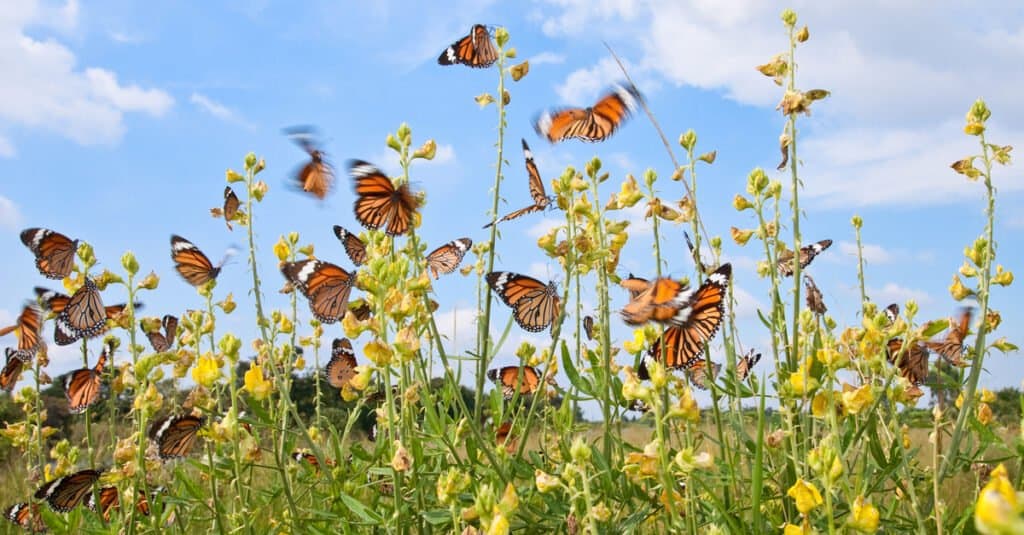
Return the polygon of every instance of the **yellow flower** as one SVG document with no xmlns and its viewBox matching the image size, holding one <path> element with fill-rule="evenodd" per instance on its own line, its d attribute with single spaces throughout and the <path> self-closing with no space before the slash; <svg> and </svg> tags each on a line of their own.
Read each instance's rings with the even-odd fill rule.
<svg viewBox="0 0 1024 535">
<path fill-rule="evenodd" d="M 668 417 L 680 417 L 689 422 L 694 423 L 698 423 L 700 419 L 700 410 L 698 405 L 692 394 L 692 389 L 686 388 L 679 397 L 678 403 L 669 407 L 668 412 Z"/>
<path fill-rule="evenodd" d="M 510 528 L 509 522 L 505 515 L 499 512 L 492 519 L 486 533 L 488 535 L 508 535 Z"/>
<path fill-rule="evenodd" d="M 398 472 L 405 472 L 411 468 L 413 460 L 409 453 L 400 441 L 395 441 L 396 450 L 391 462 L 391 465 L 394 470 Z"/>
<path fill-rule="evenodd" d="M 540 493 L 546 493 L 556 489 L 561 485 L 560 479 L 556 476 L 548 474 L 538 469 L 535 472 L 535 485 Z"/>
<path fill-rule="evenodd" d="M 973 292 L 965 286 L 963 284 L 958 276 L 954 275 L 952 284 L 949 289 L 951 295 L 956 301 L 960 301 L 971 295 Z"/>
<path fill-rule="evenodd" d="M 977 418 L 979 422 L 983 425 L 987 425 L 992 422 L 994 417 L 992 409 L 988 403 L 980 403 L 977 409 Z"/>
<path fill-rule="evenodd" d="M 787 495 L 795 500 L 797 509 L 801 513 L 805 515 L 823 503 L 822 497 L 820 493 L 813 483 L 806 482 L 801 478 L 791 487 L 787 490 Z"/>
<path fill-rule="evenodd" d="M 286 261 L 289 257 L 291 253 L 290 246 L 283 235 L 281 235 L 273 247 L 273 252 L 280 262 Z"/>
<path fill-rule="evenodd" d="M 848 414 L 858 414 L 870 405 L 874 400 L 874 396 L 870 385 L 866 384 L 856 389 L 849 390 L 842 393 L 842 399 L 844 412 Z"/>
<path fill-rule="evenodd" d="M 222 373 L 221 368 L 216 358 L 209 354 L 203 354 L 198 360 L 192 371 L 192 377 L 195 382 L 203 386 L 208 388 L 212 387 L 215 382 L 222 377 Z"/>
<path fill-rule="evenodd" d="M 638 353 L 643 350 L 645 344 L 646 338 L 644 334 L 644 330 L 642 328 L 634 330 L 634 336 L 633 340 L 628 340 L 623 343 L 623 349 L 629 353 Z"/>
<path fill-rule="evenodd" d="M 797 371 L 790 374 L 789 380 L 789 384 L 794 395 L 802 395 L 810 392 L 814 390 L 819 386 L 819 382 L 814 378 L 809 375 L 810 362 L 805 362 Z"/>
<path fill-rule="evenodd" d="M 367 344 L 364 349 L 365 354 L 370 361 L 381 367 L 386 366 L 391 362 L 392 350 L 385 344 L 377 339 Z"/>
<path fill-rule="evenodd" d="M 267 398 L 271 392 L 272 388 L 272 383 L 265 378 L 261 366 L 253 364 L 244 375 L 244 387 L 252 396 L 255 400 L 262 400 Z"/>
<path fill-rule="evenodd" d="M 873 533 L 878 530 L 879 522 L 879 510 L 871 504 L 865 502 L 863 496 L 858 496 L 852 505 L 851 514 L 847 524 L 852 529 L 867 533 Z"/>
<path fill-rule="evenodd" d="M 996 395 L 990 390 L 983 388 L 981 392 L 980 399 L 981 402 L 988 403 L 994 402 L 996 399 Z"/>
<path fill-rule="evenodd" d="M 828 412 L 828 397 L 825 391 L 819 391 L 814 397 L 812 401 L 811 410 L 812 415 L 817 418 L 823 418 L 827 416 Z"/>
<path fill-rule="evenodd" d="M 1024 532 L 1024 522 L 1019 515 L 1020 509 L 1015 490 L 1009 479 L 1004 465 L 1000 465 L 990 473 L 990 479 L 980 493 L 975 508 L 975 525 L 979 532 L 986 534 L 1007 533 L 1019 533 Z"/>
<path fill-rule="evenodd" d="M 809 523 L 805 521 L 800 527 L 796 525 L 787 523 L 784 528 L 783 535 L 810 535 L 812 532 Z"/>
</svg>

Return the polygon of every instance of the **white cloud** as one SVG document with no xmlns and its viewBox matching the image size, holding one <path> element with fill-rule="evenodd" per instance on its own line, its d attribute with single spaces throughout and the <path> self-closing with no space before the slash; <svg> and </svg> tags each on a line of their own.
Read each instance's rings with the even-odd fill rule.
<svg viewBox="0 0 1024 535">
<path fill-rule="evenodd" d="M 190 97 L 190 101 L 203 111 L 221 120 L 230 121 L 236 120 L 236 114 L 229 108 L 213 100 L 206 96 L 199 93 L 193 92 Z"/>
<path fill-rule="evenodd" d="M 411 173 L 416 180 L 417 168 L 448 165 L 452 165 L 456 163 L 457 159 L 454 147 L 450 144 L 438 143 L 434 159 L 432 160 L 417 159 L 413 164 Z M 398 172 L 400 169 L 399 155 L 394 151 L 389 149 L 374 156 L 370 161 L 379 167 L 387 173 Z"/>
<path fill-rule="evenodd" d="M 159 117 L 173 105 L 173 97 L 162 91 L 118 82 L 118 75 L 108 70 L 94 67 L 79 68 L 73 51 L 53 38 L 38 39 L 25 34 L 25 28 L 31 26 L 35 33 L 42 29 L 66 31 L 76 27 L 78 15 L 78 3 L 72 0 L 57 8 L 41 7 L 38 2 L 6 2 L 0 10 L 0 71 L 5 72 L 5 83 L 0 85 L 0 120 L 29 128 L 51 131 L 83 145 L 114 144 L 121 138 L 125 129 L 123 118 L 125 113 L 140 112 Z"/>
<path fill-rule="evenodd" d="M 10 140 L 3 136 L 0 136 L 0 157 L 5 158 L 11 158 L 16 155 L 16 151 Z"/>
<path fill-rule="evenodd" d="M 870 244 L 862 243 L 863 257 L 866 263 L 871 264 L 884 264 L 893 261 L 893 254 L 881 246 L 876 244 Z M 836 259 L 845 263 L 848 257 L 857 257 L 857 244 L 852 242 L 842 241 L 838 243 L 841 258 Z"/>
<path fill-rule="evenodd" d="M 621 70 L 612 58 L 606 57 L 590 68 L 579 69 L 569 74 L 564 82 L 556 87 L 556 92 L 562 102 L 578 106 L 582 106 L 597 99 L 601 91 L 613 83 L 623 78 Z M 631 70 L 629 63 L 625 62 L 627 70 Z"/>
<path fill-rule="evenodd" d="M 927 292 L 906 287 L 890 282 L 879 288 L 867 287 L 866 291 L 871 300 L 876 303 L 885 304 L 895 302 L 901 304 L 910 299 L 916 300 L 918 304 L 926 304 L 931 302 L 932 298 Z"/>
<path fill-rule="evenodd" d="M 438 330 L 442 337 L 445 349 L 448 354 L 456 354 L 461 353 L 475 345 L 477 328 L 476 324 L 477 312 L 475 308 L 457 307 L 446 311 L 435 313 L 435 320 Z"/>
<path fill-rule="evenodd" d="M 140 35 L 116 31 L 112 31 L 107 36 L 113 41 L 120 44 L 136 44 L 144 42 L 144 38 Z"/>
<path fill-rule="evenodd" d="M 22 217 L 18 206 L 11 200 L 4 196 L 0 195 L 0 228 L 11 230 L 19 230 L 22 224 Z"/>
<path fill-rule="evenodd" d="M 543 217 L 535 222 L 535 223 L 526 230 L 526 235 L 532 238 L 539 238 L 549 232 L 554 228 L 565 223 L 564 219 L 557 219 L 550 217 Z M 506 223 L 510 225 L 514 223 Z"/>
<path fill-rule="evenodd" d="M 531 66 L 537 66 L 545 64 L 562 64 L 566 59 L 564 55 L 546 51 L 530 57 L 528 60 Z"/>
<path fill-rule="evenodd" d="M 563 9 L 560 15 L 542 17 L 543 22 L 541 26 L 544 33 L 550 36 L 565 35 L 578 35 L 590 29 L 595 20 L 611 22 L 634 19 L 637 15 L 640 2 L 632 0 L 554 0 L 549 2 Z"/>
<path fill-rule="evenodd" d="M 735 314 L 737 319 L 757 318 L 757 309 L 766 310 L 766 305 L 748 291 L 738 285 L 734 285 L 733 294 L 736 301 L 736 305 Z"/>
</svg>

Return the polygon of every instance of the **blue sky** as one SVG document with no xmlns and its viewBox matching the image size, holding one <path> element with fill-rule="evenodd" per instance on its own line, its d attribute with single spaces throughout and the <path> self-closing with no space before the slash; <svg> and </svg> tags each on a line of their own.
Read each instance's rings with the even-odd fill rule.
<svg viewBox="0 0 1024 535">
<path fill-rule="evenodd" d="M 413 168 L 414 186 L 428 193 L 422 233 L 435 246 L 463 235 L 482 241 L 494 164 L 495 108 L 479 109 L 472 97 L 496 87 L 496 72 L 437 66 L 436 56 L 477 22 L 508 27 L 520 60 L 531 59 L 530 76 L 513 85 L 505 152 L 510 163 L 503 191 L 509 209 L 528 203 L 518 139 L 527 139 L 546 180 L 599 154 L 617 184 L 628 172 L 640 176 L 648 166 L 661 173 L 664 198 L 679 199 L 678 185 L 667 180 L 672 169 L 652 126 L 639 116 L 606 143 L 549 145 L 534 134 L 530 120 L 544 107 L 587 104 L 621 77 L 601 42 L 608 41 L 623 57 L 670 139 L 691 128 L 699 133 L 699 151 L 718 150 L 717 162 L 700 168 L 700 207 L 709 231 L 726 237 L 726 255 L 734 263 L 743 345 L 763 348 L 768 338 L 753 312 L 767 302 L 765 284 L 754 275 L 755 247 L 740 248 L 728 241 L 729 226 L 753 227 L 749 212 L 737 215 L 730 203 L 753 167 L 775 169 L 782 118 L 774 109 L 781 91 L 753 69 L 787 46 L 779 15 L 783 4 L 561 0 L 524 3 L 450 2 L 443 5 L 381 1 L 364 7 L 317 0 L 301 4 L 255 0 L 214 3 L 56 2 L 25 0 L 0 6 L 0 191 L 0 242 L 10 252 L 1 280 L 0 324 L 10 323 L 34 285 L 57 286 L 39 276 L 17 233 L 28 226 L 46 226 L 92 243 L 102 264 L 116 270 L 123 250 L 134 249 L 143 267 L 164 277 L 159 291 L 144 297 L 149 316 L 196 307 L 200 299 L 172 271 L 167 237 L 178 232 L 215 258 L 245 237 L 207 214 L 220 203 L 226 167 L 240 168 L 243 155 L 250 150 L 266 158 L 270 197 L 259 207 L 257 229 L 270 305 L 285 306 L 270 247 L 281 233 L 298 230 L 323 259 L 350 266 L 330 229 L 336 223 L 356 231 L 344 161 L 364 158 L 395 174 L 399 169 L 383 141 L 403 120 L 412 126 L 416 143 L 432 137 L 440 144 L 437 160 Z M 831 312 L 843 323 L 859 322 L 851 215 L 864 216 L 869 295 L 882 304 L 916 298 L 925 318 L 946 317 L 958 308 L 946 292 L 964 249 L 983 230 L 982 189 L 950 171 L 949 163 L 977 151 L 976 141 L 962 134 L 963 115 L 977 96 L 984 97 L 993 111 L 989 141 L 1020 146 L 1024 107 L 1018 96 L 1024 73 L 1010 66 L 1024 64 L 1024 17 L 1010 2 L 980 11 L 958 3 L 822 5 L 815 2 L 791 2 L 812 37 L 798 52 L 799 86 L 833 91 L 800 125 L 805 240 L 832 238 L 836 244 L 810 267 Z M 281 127 L 316 124 L 339 174 L 335 193 L 321 204 L 287 189 L 286 181 L 304 155 L 281 134 Z M 1019 167 L 997 168 L 999 190 L 997 234 L 1002 265 L 1020 270 L 1024 227 L 1024 181 Z M 531 243 L 552 223 L 537 215 L 503 225 L 500 268 L 546 277 L 560 273 Z M 458 321 L 458 340 L 471 338 L 472 280 L 450 275 L 436 285 L 442 326 Z M 217 295 L 231 291 L 243 306 L 218 327 L 253 337 L 245 264 L 240 258 L 224 268 Z M 1020 344 L 1024 312 L 1015 287 L 996 289 L 992 304 L 1004 314 L 1001 334 Z M 640 274 L 653 272 L 649 230 L 637 219 L 620 269 Z M 987 361 L 986 385 L 1020 385 L 1019 356 L 996 354 Z M 680 228 L 671 228 L 666 246 L 672 275 L 692 274 Z M 77 347 L 55 349 L 52 375 L 79 365 Z M 520 340 L 545 341 L 517 330 L 498 363 L 512 363 L 511 352 Z M 629 330 L 615 324 L 614 336 L 624 340 Z"/>
</svg>

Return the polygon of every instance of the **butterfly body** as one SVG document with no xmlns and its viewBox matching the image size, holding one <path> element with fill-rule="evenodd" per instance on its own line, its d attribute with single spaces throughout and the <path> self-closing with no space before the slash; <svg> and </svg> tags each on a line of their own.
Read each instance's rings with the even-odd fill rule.
<svg viewBox="0 0 1024 535">
<path fill-rule="evenodd" d="M 527 395 L 535 393 L 538 389 L 540 385 L 540 374 L 536 369 L 530 366 L 504 366 L 506 367 L 492 369 L 487 372 L 487 378 L 500 386 L 502 390 L 504 399 L 509 400 L 513 398 L 518 385 L 518 392 L 522 395 Z"/>
<path fill-rule="evenodd" d="M 230 186 L 226 186 L 224 192 L 223 215 L 224 219 L 229 230 L 233 230 L 231 222 L 236 216 L 240 205 L 240 201 Z"/>
<path fill-rule="evenodd" d="M 178 235 L 172 235 L 170 240 L 171 248 L 171 257 L 175 264 L 175 268 L 181 277 L 192 286 L 199 287 L 214 279 L 218 276 L 227 257 L 215 267 L 207 256 L 196 246 L 188 240 Z"/>
<path fill-rule="evenodd" d="M 68 345 L 81 338 L 91 338 L 103 333 L 106 329 L 107 311 L 103 304 L 100 293 L 94 281 L 87 277 L 84 283 L 67 301 L 64 307 L 57 316 L 54 334 L 55 342 L 59 345 Z"/>
<path fill-rule="evenodd" d="M 531 205 L 514 211 L 491 223 L 486 224 L 483 228 L 487 228 L 500 222 L 512 220 L 531 213 L 545 210 L 552 202 L 552 198 L 547 196 L 541 176 L 533 158 L 532 152 L 523 138 L 522 143 L 524 158 L 528 176 L 528 181 L 529 191 L 533 201 Z"/>
<path fill-rule="evenodd" d="M 294 175 L 294 185 L 299 189 L 314 196 L 319 200 L 323 200 L 331 190 L 334 182 L 334 169 L 327 161 L 323 152 L 319 149 L 314 141 L 314 130 L 309 127 L 302 126 L 286 129 L 285 133 L 306 152 L 310 159 Z"/>
</svg>

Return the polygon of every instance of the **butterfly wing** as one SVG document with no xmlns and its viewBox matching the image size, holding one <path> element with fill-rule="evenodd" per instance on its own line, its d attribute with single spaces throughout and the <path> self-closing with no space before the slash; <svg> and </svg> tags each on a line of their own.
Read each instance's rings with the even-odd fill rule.
<svg viewBox="0 0 1024 535">
<path fill-rule="evenodd" d="M 543 208 L 547 206 L 551 200 L 546 194 L 542 178 L 536 165 L 531 151 L 524 138 L 521 140 L 528 177 L 528 185 L 530 194 L 534 201 L 534 204 Z"/>
<path fill-rule="evenodd" d="M 39 509 L 39 505 L 35 503 L 30 504 L 23 502 L 11 506 L 6 510 L 4 514 L 7 519 L 20 527 L 33 533 L 42 533 L 46 532 L 47 528 Z"/>
<path fill-rule="evenodd" d="M 236 217 L 240 205 L 240 201 L 230 186 L 226 186 L 224 192 L 223 215 L 228 228 L 232 230 L 231 221 Z"/>
<path fill-rule="evenodd" d="M 355 192 L 357 196 L 354 205 L 355 216 L 366 228 L 373 229 L 384 227 L 387 234 L 394 236 L 408 232 L 418 203 L 406 184 L 396 188 L 390 179 L 376 167 L 365 161 L 355 160 L 350 163 L 350 173 L 355 181 Z"/>
<path fill-rule="evenodd" d="M 29 302 L 24 307 L 16 323 L 19 330 L 18 349 L 26 351 L 33 351 L 39 348 L 41 344 L 41 338 L 42 312 L 39 306 L 35 303 Z"/>
<path fill-rule="evenodd" d="M 827 308 L 823 300 L 823 296 L 811 277 L 804 275 L 805 288 L 807 293 L 806 298 L 807 307 L 815 313 L 819 315 L 823 315 L 827 312 Z"/>
<path fill-rule="evenodd" d="M 515 273 L 498 271 L 489 273 L 486 277 L 488 284 L 499 296 L 506 305 L 512 307 L 515 320 L 524 329 L 531 332 L 539 332 L 550 326 L 560 311 L 560 302 L 553 284 L 546 285 L 531 277 Z"/>
<path fill-rule="evenodd" d="M 753 367 L 759 362 L 762 357 L 761 353 L 756 353 L 752 350 L 747 354 L 740 358 L 736 366 L 736 376 L 739 381 L 744 381 L 749 375 Z"/>
<path fill-rule="evenodd" d="M 906 378 L 913 386 L 918 386 L 924 383 L 928 374 L 928 350 L 919 343 L 912 344 L 905 352 L 903 338 L 892 338 L 887 343 L 887 355 L 889 362 L 897 366 L 902 376 Z"/>
<path fill-rule="evenodd" d="M 641 96 L 634 86 L 626 87 L 617 84 L 590 109 L 570 108 L 542 113 L 535 122 L 535 130 L 543 137 L 554 143 L 574 138 L 589 142 L 603 141 L 612 135 L 636 109 Z"/>
<path fill-rule="evenodd" d="M 431 271 L 435 279 L 439 279 L 439 274 L 447 274 L 453 272 L 461 262 L 464 256 L 472 244 L 472 240 L 468 238 L 460 238 L 447 243 L 428 254 L 426 258 L 428 267 Z"/>
<path fill-rule="evenodd" d="M 498 58 L 497 49 L 491 39 L 490 33 L 484 25 L 475 24 L 468 35 L 460 39 L 447 48 L 438 58 L 438 64 L 445 65 L 462 64 L 474 68 L 486 68 L 493 64 Z"/>
<path fill-rule="evenodd" d="M 355 369 L 357 363 L 351 343 L 348 338 L 339 338 L 333 340 L 332 347 L 332 356 L 325 368 L 325 373 L 329 384 L 334 387 L 340 389 L 348 385 L 353 377 L 356 375 Z"/>
<path fill-rule="evenodd" d="M 220 266 L 215 267 L 203 252 L 191 242 L 180 236 L 171 235 L 171 257 L 175 264 L 175 268 L 182 277 L 190 284 L 197 287 L 202 285 L 217 277 L 221 269 Z"/>
<path fill-rule="evenodd" d="M 155 422 L 150 430 L 150 437 L 157 443 L 159 458 L 166 459 L 188 456 L 197 439 L 198 432 L 202 426 L 203 418 L 188 414 L 186 415 L 169 416 Z"/>
<path fill-rule="evenodd" d="M 802 269 L 811 263 L 816 256 L 828 248 L 833 242 L 829 239 L 825 239 L 801 248 L 799 255 L 799 262 Z M 786 250 L 779 254 L 777 264 L 779 273 L 785 276 L 792 276 L 794 272 L 794 268 L 793 264 L 794 254 L 790 251 Z"/>
<path fill-rule="evenodd" d="M 595 336 L 594 327 L 594 319 L 591 315 L 586 315 L 583 320 L 583 325 L 584 331 L 588 339 L 589 340 L 593 341 Z"/>
<path fill-rule="evenodd" d="M 69 299 L 66 306 L 56 318 L 56 326 L 54 335 L 55 341 L 58 345 L 68 345 L 81 338 L 90 338 L 98 335 L 105 331 L 107 315 L 99 290 L 92 279 L 86 278 L 85 282 Z"/>
<path fill-rule="evenodd" d="M 94 484 L 99 478 L 101 472 L 94 470 L 84 470 L 54 480 L 40 487 L 33 496 L 37 499 L 45 500 L 52 509 L 59 512 L 68 512 L 81 503 L 87 494 L 91 492 Z"/>
<path fill-rule="evenodd" d="M 692 385 L 699 389 L 704 390 L 708 390 L 708 382 L 714 379 L 717 375 L 721 367 L 719 364 L 708 361 L 704 359 L 697 359 L 695 363 L 688 368 L 686 372 L 689 379 Z"/>
<path fill-rule="evenodd" d="M 528 395 L 536 392 L 539 386 L 539 380 L 540 376 L 535 368 L 528 366 L 507 366 L 497 369 L 489 370 L 487 376 L 502 388 L 503 396 L 505 400 L 512 399 L 516 393 L 517 385 L 520 395 Z"/>
<path fill-rule="evenodd" d="M 119 509 L 119 493 L 117 487 L 111 486 L 100 488 L 98 493 L 99 497 L 99 502 L 98 507 L 96 501 L 95 494 L 89 494 L 86 498 L 85 504 L 87 508 L 101 514 L 106 522 L 110 520 L 110 512 L 115 509 Z"/>
<path fill-rule="evenodd" d="M 77 250 L 78 240 L 70 240 L 67 236 L 51 230 L 40 228 L 30 228 L 21 232 L 20 236 L 21 240 L 35 255 L 37 268 L 41 274 L 50 279 L 63 279 L 69 275 L 74 265 L 74 257 Z"/>
<path fill-rule="evenodd" d="M 333 230 L 336 236 L 342 244 L 348 256 L 356 266 L 360 266 L 364 264 L 367 258 L 366 245 L 358 236 L 350 232 L 338 225 L 334 225 Z"/>
<path fill-rule="evenodd" d="M 17 356 L 17 352 L 11 348 L 6 348 L 6 362 L 4 367 L 0 373 L 0 389 L 10 392 L 20 377 L 22 371 L 26 361 Z"/>
<path fill-rule="evenodd" d="M 316 318 L 325 323 L 334 323 L 343 317 L 347 309 L 348 299 L 354 280 L 350 273 L 333 264 L 313 259 L 306 259 L 295 262 L 286 262 L 282 264 L 281 270 L 284 276 L 307 297 L 311 311 Z"/>
</svg>

